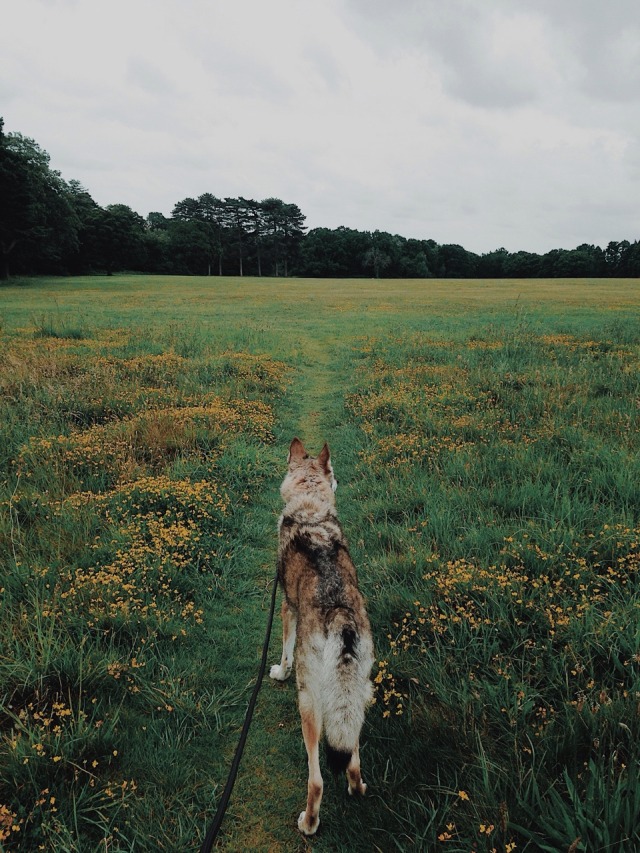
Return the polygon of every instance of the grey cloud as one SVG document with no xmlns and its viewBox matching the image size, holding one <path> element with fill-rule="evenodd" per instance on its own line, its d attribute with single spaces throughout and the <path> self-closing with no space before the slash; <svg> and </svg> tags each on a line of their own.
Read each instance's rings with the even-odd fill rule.
<svg viewBox="0 0 640 853">
<path fill-rule="evenodd" d="M 271 68 L 246 54 L 219 43 L 209 47 L 201 53 L 201 60 L 205 73 L 212 73 L 217 89 L 227 97 L 252 98 L 282 101 L 291 97 L 293 90 L 291 85 L 273 72 Z"/>
<path fill-rule="evenodd" d="M 338 92 L 346 85 L 347 81 L 346 77 L 330 50 L 318 41 L 310 45 L 305 52 L 306 59 L 310 61 L 319 76 L 322 80 L 327 89 L 334 93 Z"/>
<path fill-rule="evenodd" d="M 351 13 L 361 21 L 368 37 L 383 54 L 416 52 L 439 70 L 443 87 L 452 96 L 476 106 L 506 108 L 518 107 L 532 101 L 536 95 L 535 64 L 526 55 L 519 57 L 517 63 L 502 61 L 492 50 L 491 11 L 499 7 L 469 0 L 455 0 L 445 3 L 435 0 L 407 0 L 393 4 L 377 0 L 347 0 Z"/>
<path fill-rule="evenodd" d="M 635 29 L 609 38 L 601 46 L 596 56 L 585 60 L 587 72 L 584 84 L 584 90 L 601 99 L 623 102 L 636 101 L 640 99 L 640 29 Z"/>
<path fill-rule="evenodd" d="M 595 0 L 537 0 L 533 7 L 544 15 L 548 29 L 554 36 L 559 50 L 567 53 L 578 63 L 580 70 L 579 86 L 583 94 L 606 101 L 622 102 L 640 99 L 640 6 L 636 0 L 612 0 L 606 3 Z"/>
<path fill-rule="evenodd" d="M 141 57 L 137 56 L 129 59 L 127 65 L 126 79 L 128 83 L 142 90 L 149 95 L 158 95 L 165 96 L 169 94 L 173 94 L 175 90 L 171 81 L 161 70 Z"/>
<path fill-rule="evenodd" d="M 491 52 L 491 17 L 499 14 L 506 18 L 525 14 L 543 23 L 545 36 L 559 68 L 567 75 L 567 85 L 576 82 L 585 96 L 608 101 L 626 102 L 640 99 L 640 4 L 635 0 L 560 0 L 492 0 L 491 4 L 482 0 L 402 0 L 393 4 L 382 0 L 346 0 L 348 10 L 378 50 L 386 53 L 418 51 L 439 65 L 444 87 L 452 95 L 477 106 L 494 107 L 516 107 L 542 96 L 549 81 L 537 66 L 535 54 L 524 51 L 518 56 L 503 62 Z"/>
<path fill-rule="evenodd" d="M 474 26 L 475 21 L 467 19 L 463 24 L 449 20 L 432 30 L 429 41 L 432 50 L 438 52 L 443 68 L 443 81 L 450 94 L 475 106 L 490 108 L 512 108 L 524 105 L 534 100 L 536 92 L 533 80 L 525 77 L 516 69 L 507 67 L 493 58 L 487 40 L 487 33 L 481 34 L 479 27 Z"/>
</svg>

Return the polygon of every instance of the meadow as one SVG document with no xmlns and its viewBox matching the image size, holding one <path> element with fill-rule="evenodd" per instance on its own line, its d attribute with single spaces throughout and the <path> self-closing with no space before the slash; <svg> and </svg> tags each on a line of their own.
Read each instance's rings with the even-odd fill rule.
<svg viewBox="0 0 640 853">
<path fill-rule="evenodd" d="M 293 684 L 265 681 L 218 847 L 230 851 L 383 851 L 625 853 L 640 848 L 640 507 L 639 497 L 640 285 L 639 280 L 467 281 L 346 281 L 120 276 L 31 280 L 0 288 L 0 849 L 8 851 L 182 851 L 198 849 L 221 794 L 257 670 L 274 574 L 279 493 L 289 442 L 296 433 L 316 452 L 328 439 L 339 484 L 337 504 L 367 600 L 376 644 L 375 697 L 363 730 L 361 757 L 368 796 L 354 801 L 327 771 L 319 834 L 304 840 L 295 828 L 306 790 L 306 765 Z M 279 660 L 280 626 L 276 620 L 269 662 Z"/>
</svg>

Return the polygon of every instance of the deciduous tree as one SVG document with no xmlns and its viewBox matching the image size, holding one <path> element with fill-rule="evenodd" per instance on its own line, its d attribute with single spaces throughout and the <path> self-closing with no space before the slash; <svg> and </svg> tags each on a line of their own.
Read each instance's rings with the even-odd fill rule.
<svg viewBox="0 0 640 853">
<path fill-rule="evenodd" d="M 21 270 L 28 271 L 41 271 L 43 266 L 59 266 L 66 254 L 78 248 L 77 235 L 78 220 L 71 204 L 69 187 L 62 179 L 59 172 L 51 170 L 49 155 L 33 140 L 16 133 L 4 134 L 4 122 L 0 118 L 0 278 L 8 278 L 10 261 L 14 259 Z"/>
</svg>

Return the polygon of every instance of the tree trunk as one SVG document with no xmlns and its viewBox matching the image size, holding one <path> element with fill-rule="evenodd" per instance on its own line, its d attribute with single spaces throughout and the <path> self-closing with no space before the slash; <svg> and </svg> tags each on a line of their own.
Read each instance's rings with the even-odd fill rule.
<svg viewBox="0 0 640 853">
<path fill-rule="evenodd" d="M 16 244 L 16 240 L 12 240 L 8 246 L 3 242 L 0 248 L 0 280 L 6 281 L 10 278 L 9 261 L 9 257 Z"/>
</svg>

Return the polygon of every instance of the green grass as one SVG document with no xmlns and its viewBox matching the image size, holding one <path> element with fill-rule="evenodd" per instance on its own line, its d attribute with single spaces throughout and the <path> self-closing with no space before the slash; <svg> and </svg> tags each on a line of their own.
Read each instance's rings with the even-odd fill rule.
<svg viewBox="0 0 640 853">
<path fill-rule="evenodd" d="M 226 851 L 270 850 L 627 851 L 640 845 L 639 725 L 640 661 L 638 402 L 640 398 L 640 284 L 636 281 L 322 281 L 125 277 L 28 281 L 0 292 L 0 850 L 179 851 L 198 848 L 224 785 L 258 664 L 274 569 L 279 493 L 289 441 L 296 433 L 316 451 L 328 439 L 339 483 L 338 506 L 370 608 L 377 650 L 376 699 L 363 730 L 363 774 L 370 787 L 364 801 L 351 801 L 343 781 L 327 777 L 320 833 L 310 842 L 298 835 L 295 820 L 305 801 L 306 765 L 293 685 L 265 682 L 220 842 Z M 276 622 L 270 659 L 279 658 L 280 627 Z"/>
</svg>

